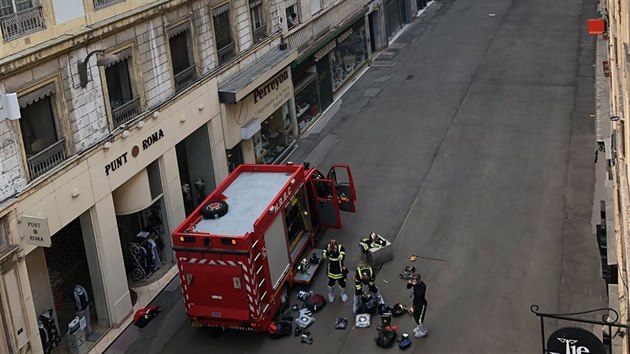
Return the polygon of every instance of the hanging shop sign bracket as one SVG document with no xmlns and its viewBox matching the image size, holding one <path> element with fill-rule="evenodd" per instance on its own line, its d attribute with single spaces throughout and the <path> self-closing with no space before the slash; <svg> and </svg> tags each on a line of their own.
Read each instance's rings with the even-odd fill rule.
<svg viewBox="0 0 630 354">
<path fill-rule="evenodd" d="M 24 243 L 31 245 L 45 247 L 51 247 L 51 236 L 49 230 L 47 218 L 46 217 L 20 216 L 19 226 L 20 234 Z"/>
<path fill-rule="evenodd" d="M 627 333 L 630 326 L 618 322 L 619 315 L 616 310 L 609 308 L 601 308 L 579 312 L 558 314 L 547 313 L 539 312 L 539 305 L 532 305 L 529 310 L 540 318 L 542 354 L 603 354 L 612 353 L 612 338 L 618 335 L 622 338 Z M 547 339 L 545 331 L 545 318 L 581 323 L 600 325 L 607 329 L 610 336 L 608 343 L 608 350 L 599 338 L 591 332 L 582 328 L 574 327 L 564 327 L 554 331 Z M 602 316 L 602 320 L 600 321 L 581 318 L 579 316 L 600 312 L 605 312 Z"/>
</svg>

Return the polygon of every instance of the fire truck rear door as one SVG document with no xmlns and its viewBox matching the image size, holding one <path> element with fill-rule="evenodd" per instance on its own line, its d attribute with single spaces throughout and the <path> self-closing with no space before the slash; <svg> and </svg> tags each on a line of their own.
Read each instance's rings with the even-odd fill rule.
<svg viewBox="0 0 630 354">
<path fill-rule="evenodd" d="M 312 186 L 316 200 L 315 207 L 320 225 L 322 228 L 329 228 L 338 229 L 342 227 L 339 205 L 339 201 L 333 181 L 325 179 L 312 179 Z"/>
<path fill-rule="evenodd" d="M 337 193 L 339 197 L 339 209 L 343 211 L 354 212 L 356 211 L 355 205 L 356 197 L 356 193 L 351 171 L 349 165 L 333 165 L 327 174 L 327 178 L 333 182 Z"/>
<path fill-rule="evenodd" d="M 249 320 L 249 314 L 248 304 L 242 267 L 234 262 L 216 261 L 207 261 L 202 263 L 198 260 L 194 263 L 183 263 L 182 268 L 182 273 L 185 277 L 188 289 L 187 293 L 189 298 L 186 303 L 190 305 L 190 313 L 194 315 L 235 320 Z"/>
</svg>

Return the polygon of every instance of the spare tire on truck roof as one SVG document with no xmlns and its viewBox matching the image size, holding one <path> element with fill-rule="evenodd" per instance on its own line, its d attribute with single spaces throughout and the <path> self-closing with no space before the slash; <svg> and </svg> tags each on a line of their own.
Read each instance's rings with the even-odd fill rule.
<svg viewBox="0 0 630 354">
<path fill-rule="evenodd" d="M 228 211 L 228 205 L 226 202 L 219 200 L 215 201 L 211 201 L 206 204 L 201 211 L 203 218 L 208 219 L 217 219 L 225 215 Z"/>
</svg>

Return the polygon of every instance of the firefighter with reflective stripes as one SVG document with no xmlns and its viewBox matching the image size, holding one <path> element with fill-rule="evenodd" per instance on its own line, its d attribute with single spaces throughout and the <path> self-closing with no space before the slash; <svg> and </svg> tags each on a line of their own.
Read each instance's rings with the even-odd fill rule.
<svg viewBox="0 0 630 354">
<path fill-rule="evenodd" d="M 383 305 L 385 304 L 383 299 L 379 292 L 379 291 L 375 284 L 375 272 L 369 264 L 362 264 L 357 267 L 355 277 L 355 291 L 353 311 L 355 314 L 361 306 L 361 302 L 371 294 L 374 298 L 374 299 L 378 305 Z M 363 285 L 367 285 L 370 293 L 363 294 Z"/>
<path fill-rule="evenodd" d="M 348 300 L 348 296 L 346 292 L 346 269 L 344 265 L 345 254 L 345 250 L 343 246 L 339 244 L 333 238 L 328 244 L 322 255 L 323 258 L 328 260 L 327 274 L 328 278 L 328 302 L 333 303 L 335 299 L 334 290 L 335 283 L 337 283 L 341 290 L 341 298 L 342 302 L 346 302 Z"/>
</svg>

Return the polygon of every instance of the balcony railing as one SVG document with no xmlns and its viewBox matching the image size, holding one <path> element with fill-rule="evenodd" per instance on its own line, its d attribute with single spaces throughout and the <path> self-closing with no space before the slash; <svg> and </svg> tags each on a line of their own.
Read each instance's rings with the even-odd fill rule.
<svg viewBox="0 0 630 354">
<path fill-rule="evenodd" d="M 34 7 L 32 8 L 17 12 L 0 18 L 0 24 L 4 42 L 7 42 L 26 35 L 40 31 L 46 28 L 44 18 L 42 14 L 42 7 Z"/>
<path fill-rule="evenodd" d="M 196 68 L 194 64 L 189 67 L 176 74 L 175 75 L 175 85 L 176 91 L 179 91 L 191 84 L 196 80 Z"/>
<path fill-rule="evenodd" d="M 127 0 L 93 0 L 94 9 L 97 10 L 113 5 L 119 3 L 126 1 Z"/>
<path fill-rule="evenodd" d="M 114 126 L 117 127 L 131 119 L 136 116 L 140 113 L 140 103 L 139 96 L 133 99 L 112 110 L 112 118 Z"/>
<path fill-rule="evenodd" d="M 267 30 L 265 25 L 263 25 L 259 28 L 254 30 L 253 33 L 253 39 L 254 43 L 257 43 L 263 40 L 267 35 Z"/>
<path fill-rule="evenodd" d="M 27 161 L 31 180 L 35 179 L 49 171 L 62 162 L 67 158 L 65 148 L 65 139 L 61 139 L 37 154 L 27 159 Z"/>
</svg>

